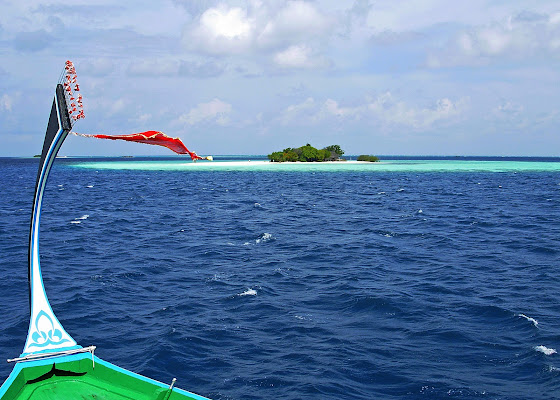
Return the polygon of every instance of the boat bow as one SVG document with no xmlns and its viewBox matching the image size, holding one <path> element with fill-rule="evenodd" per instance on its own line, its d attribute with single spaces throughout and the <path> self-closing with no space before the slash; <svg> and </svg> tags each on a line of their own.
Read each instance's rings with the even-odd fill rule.
<svg viewBox="0 0 560 400">
<path fill-rule="evenodd" d="M 28 260 L 28 273 L 30 304 L 30 320 L 27 338 L 21 357 L 37 353 L 51 353 L 55 351 L 64 351 L 79 348 L 76 342 L 64 329 L 52 310 L 45 291 L 41 270 L 39 252 L 39 243 L 41 208 L 47 179 L 59 149 L 72 128 L 72 121 L 69 115 L 63 83 L 57 84 L 48 124 L 37 176 L 30 228 Z"/>
</svg>

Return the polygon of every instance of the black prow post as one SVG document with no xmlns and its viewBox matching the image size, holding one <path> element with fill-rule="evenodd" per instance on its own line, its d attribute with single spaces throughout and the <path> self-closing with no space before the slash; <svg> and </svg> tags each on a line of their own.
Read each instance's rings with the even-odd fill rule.
<svg viewBox="0 0 560 400">
<path fill-rule="evenodd" d="M 55 92 L 42 150 L 36 181 L 34 198 L 30 226 L 29 245 L 31 243 L 33 232 L 33 225 L 36 203 L 38 200 L 38 196 L 42 194 L 46 182 L 40 182 L 41 174 L 44 168 L 45 163 L 47 163 L 44 180 L 46 180 L 51 167 L 60 147 L 66 136 L 71 131 L 72 126 L 64 93 L 63 85 L 59 83 L 56 87 Z M 31 252 L 31 244 L 28 250 L 28 277 L 29 297 L 30 313 L 31 311 Z M 49 152 L 56 137 L 62 128 L 64 134 L 58 145 L 53 150 L 49 157 Z"/>
</svg>

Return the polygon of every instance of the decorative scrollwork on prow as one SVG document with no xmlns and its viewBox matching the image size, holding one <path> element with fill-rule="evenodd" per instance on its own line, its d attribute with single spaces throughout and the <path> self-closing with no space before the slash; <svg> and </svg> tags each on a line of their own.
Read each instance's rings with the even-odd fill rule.
<svg viewBox="0 0 560 400">
<path fill-rule="evenodd" d="M 56 346 L 71 341 L 63 337 L 63 331 L 62 331 L 56 327 L 51 316 L 44 311 L 41 310 L 35 319 L 34 327 L 35 329 L 31 335 L 32 342 L 29 345 L 29 347 L 44 347 L 50 345 Z"/>
</svg>

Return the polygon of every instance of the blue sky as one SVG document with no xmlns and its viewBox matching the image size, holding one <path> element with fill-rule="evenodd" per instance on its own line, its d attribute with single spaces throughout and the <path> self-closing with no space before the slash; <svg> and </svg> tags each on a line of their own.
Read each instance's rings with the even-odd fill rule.
<svg viewBox="0 0 560 400">
<path fill-rule="evenodd" d="M 0 11 L 0 156 L 29 156 L 40 152 L 56 82 L 66 59 L 74 61 L 84 99 L 85 119 L 78 122 L 74 130 L 85 133 L 125 134 L 156 129 L 183 140 L 189 148 L 201 154 L 263 154 L 308 142 L 317 147 L 338 143 L 349 154 L 468 155 L 560 155 L 560 5 L 559 1 L 475 0 L 454 3 L 448 0 L 310 1 L 203 1 L 199 0 L 113 1 L 1 0 Z M 165 149 L 69 136 L 60 153 L 67 155 L 169 154 Z"/>
</svg>

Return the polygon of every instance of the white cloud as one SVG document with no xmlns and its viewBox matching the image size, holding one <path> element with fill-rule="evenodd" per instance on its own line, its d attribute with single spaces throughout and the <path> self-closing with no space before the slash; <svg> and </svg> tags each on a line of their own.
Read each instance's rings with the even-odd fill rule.
<svg viewBox="0 0 560 400">
<path fill-rule="evenodd" d="M 240 8 L 232 8 L 228 9 L 224 6 L 220 6 L 219 8 L 212 8 L 208 10 L 201 16 L 200 21 L 201 27 L 206 30 L 213 36 L 218 38 L 222 37 L 226 39 L 240 38 L 249 36 L 253 25 L 247 17 L 246 12 Z"/>
<path fill-rule="evenodd" d="M 331 19 L 321 12 L 314 3 L 299 0 L 284 2 L 265 2 L 253 1 L 244 7 L 230 6 L 223 4 L 207 9 L 185 29 L 183 36 L 183 43 L 190 49 L 195 49 L 203 53 L 218 55 L 224 55 L 245 54 L 263 52 L 267 54 L 279 49 L 313 41 L 322 41 L 329 36 L 329 29 L 332 25 Z"/>
<path fill-rule="evenodd" d="M 438 99 L 432 107 L 428 107 L 420 108 L 408 105 L 403 101 L 395 100 L 389 91 L 368 104 L 368 108 L 371 113 L 385 124 L 389 126 L 405 126 L 419 130 L 425 130 L 431 128 L 435 124 L 441 122 L 450 122 L 465 112 L 467 107 L 468 99 L 464 98 L 454 102 L 447 98 Z"/>
<path fill-rule="evenodd" d="M 187 113 L 180 116 L 176 121 L 182 124 L 195 125 L 202 122 L 213 122 L 219 125 L 227 125 L 229 122 L 229 115 L 232 110 L 232 105 L 216 98 L 211 101 L 206 103 L 201 103 L 194 107 Z"/>
<path fill-rule="evenodd" d="M 305 68 L 322 67 L 328 65 L 328 62 L 322 57 L 313 53 L 312 49 L 305 45 L 293 45 L 282 51 L 275 54 L 273 58 L 274 62 L 279 66 L 283 68 Z"/>
<path fill-rule="evenodd" d="M 288 42 L 299 41 L 324 35 L 331 24 L 328 18 L 317 9 L 314 4 L 302 1 L 289 1 L 274 17 L 268 20 L 258 37 L 258 41 L 261 46 L 269 46 L 282 45 Z"/>
<path fill-rule="evenodd" d="M 341 107 L 335 100 L 329 99 L 324 102 L 323 108 L 323 112 L 341 119 L 361 119 L 367 109 L 367 105 L 362 105 L 354 107 Z"/>
<path fill-rule="evenodd" d="M 549 22 L 553 25 L 560 24 L 560 12 L 556 12 L 556 13 L 551 14 L 549 18 Z"/>
<path fill-rule="evenodd" d="M 373 123 L 380 127 L 387 129 L 398 127 L 405 127 L 418 130 L 426 130 L 432 128 L 436 123 L 453 122 L 466 112 L 469 100 L 465 97 L 456 101 L 445 98 L 437 100 L 433 106 L 421 108 L 410 105 L 403 101 L 395 99 L 389 91 L 374 98 L 368 98 L 364 103 L 353 106 L 342 106 L 336 101 L 330 98 L 322 103 L 318 103 L 312 98 L 306 99 L 303 103 L 292 105 L 286 108 L 282 114 L 280 121 L 285 125 L 293 123 L 312 124 L 327 122 L 333 119 L 343 122 L 364 121 L 369 124 Z"/>
<path fill-rule="evenodd" d="M 254 20 L 247 16 L 246 10 L 238 7 L 229 7 L 223 4 L 216 7 L 210 8 L 203 13 L 198 20 L 196 25 L 188 31 L 184 39 L 186 45 L 212 54 L 233 54 L 245 51 L 250 48 L 253 40 Z"/>
<path fill-rule="evenodd" d="M 288 106 L 283 112 L 280 118 L 280 122 L 285 125 L 297 120 L 301 117 L 308 118 L 315 112 L 316 104 L 315 100 L 311 96 L 305 100 L 305 101 L 301 103 Z"/>
<path fill-rule="evenodd" d="M 5 110 L 9 112 L 13 111 L 12 110 L 13 100 L 9 95 L 5 94 L 0 98 L 0 110 Z"/>
<path fill-rule="evenodd" d="M 464 65 L 484 65 L 496 60 L 524 59 L 538 55 L 547 55 L 558 58 L 557 50 L 560 45 L 560 18 L 556 14 L 546 15 L 526 12 L 518 14 L 484 26 L 475 26 L 469 29 L 463 29 L 452 38 L 441 48 L 428 55 L 426 65 L 432 68 L 437 68 Z"/>
<path fill-rule="evenodd" d="M 510 101 L 505 101 L 495 108 L 493 111 L 496 116 L 503 117 L 508 117 L 515 116 L 523 112 L 524 108 L 522 105 L 514 103 Z"/>
<path fill-rule="evenodd" d="M 144 123 L 152 119 L 152 115 L 150 113 L 146 113 L 144 114 L 140 114 L 142 115 L 138 116 L 137 121 L 141 123 Z"/>
</svg>

